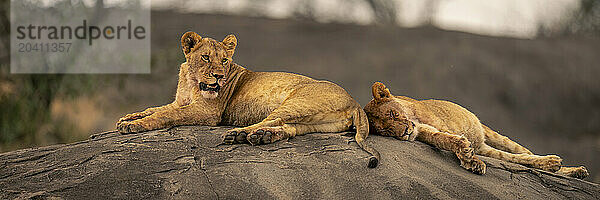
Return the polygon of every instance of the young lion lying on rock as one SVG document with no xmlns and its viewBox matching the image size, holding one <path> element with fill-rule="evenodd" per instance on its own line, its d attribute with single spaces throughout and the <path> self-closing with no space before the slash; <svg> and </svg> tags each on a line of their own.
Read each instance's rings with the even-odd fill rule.
<svg viewBox="0 0 600 200">
<path fill-rule="evenodd" d="M 314 132 L 339 132 L 349 130 L 351 126 L 356 127 L 355 139 L 359 146 L 370 154 L 369 167 L 376 167 L 380 155 L 364 143 L 368 135 L 368 121 L 362 108 L 342 87 L 327 81 L 319 81 L 302 75 L 280 72 L 254 72 L 232 62 L 237 40 L 234 35 L 230 35 L 220 42 L 210 38 L 203 38 L 195 32 L 186 32 L 181 39 L 181 43 L 186 62 L 181 64 L 176 96 L 174 102 L 164 106 L 149 108 L 142 112 L 125 115 L 117 123 L 117 129 L 122 133 L 132 133 L 181 125 L 206 125 L 210 126 L 223 125 L 244 126 L 246 127 L 233 129 L 223 135 L 223 142 L 227 144 L 240 143 L 249 143 L 253 145 L 266 144 L 298 135 Z"/>
<path fill-rule="evenodd" d="M 377 82 L 372 86 L 373 99 L 364 108 L 370 123 L 371 133 L 394 137 L 398 139 L 411 141 L 418 140 L 440 148 L 454 152 L 460 161 L 462 167 L 477 174 L 484 174 L 487 166 L 473 154 L 478 154 L 515 163 L 526 165 L 539 169 L 577 178 L 584 178 L 589 175 L 585 167 L 561 167 L 561 158 L 555 155 L 549 155 L 543 156 L 535 155 L 525 148 L 510 139 L 495 132 L 481 123 L 475 115 L 464 108 L 449 101 L 435 100 L 416 100 L 403 96 L 393 96 L 383 83 Z"/>
</svg>

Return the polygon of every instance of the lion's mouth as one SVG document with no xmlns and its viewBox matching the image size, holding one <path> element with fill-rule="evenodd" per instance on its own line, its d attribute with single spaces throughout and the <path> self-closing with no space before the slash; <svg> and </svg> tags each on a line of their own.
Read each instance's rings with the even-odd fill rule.
<svg viewBox="0 0 600 200">
<path fill-rule="evenodd" d="M 200 90 L 205 91 L 213 92 L 217 92 L 219 91 L 221 86 L 218 83 L 208 84 L 200 82 Z"/>
<path fill-rule="evenodd" d="M 403 133 L 401 137 L 407 136 L 411 136 L 413 134 L 414 126 L 415 126 L 413 122 L 409 121 L 408 120 L 409 124 L 409 125 L 410 126 L 405 128 Z"/>
<path fill-rule="evenodd" d="M 409 128 L 406 128 L 403 133 L 400 137 L 408 136 L 412 135 L 412 132 L 409 132 Z"/>
</svg>

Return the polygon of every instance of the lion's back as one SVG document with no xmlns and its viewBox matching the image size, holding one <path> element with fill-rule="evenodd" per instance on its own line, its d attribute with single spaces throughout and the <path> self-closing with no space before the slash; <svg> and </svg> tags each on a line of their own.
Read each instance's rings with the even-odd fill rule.
<svg viewBox="0 0 600 200">
<path fill-rule="evenodd" d="M 298 87 L 303 84 L 312 83 L 317 81 L 309 77 L 297 74 L 282 72 L 249 72 L 245 79 L 238 84 L 223 114 L 221 124 L 227 125 L 244 126 L 257 123 L 261 121 L 265 118 L 274 110 L 281 105 L 284 100 Z"/>
<path fill-rule="evenodd" d="M 474 142 L 483 141 L 483 130 L 480 122 L 476 115 L 465 108 L 453 102 L 442 100 L 423 100 L 418 102 L 423 106 L 420 107 L 428 109 L 423 113 L 429 113 L 429 116 L 424 117 L 434 118 L 436 119 L 428 119 L 432 125 L 442 131 L 447 131 L 458 134 L 464 134 L 470 141 Z"/>
</svg>

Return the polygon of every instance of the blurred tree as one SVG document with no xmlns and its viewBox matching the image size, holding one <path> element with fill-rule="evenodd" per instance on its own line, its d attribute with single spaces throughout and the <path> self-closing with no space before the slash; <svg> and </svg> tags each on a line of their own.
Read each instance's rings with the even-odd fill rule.
<svg viewBox="0 0 600 200">
<path fill-rule="evenodd" d="M 54 143 L 71 142 L 80 138 L 73 138 L 69 136 L 73 130 L 72 123 L 51 118 L 51 108 L 53 101 L 62 98 L 72 98 L 92 92 L 98 77 L 93 75 L 40 74 L 10 74 L 10 31 L 9 12 L 10 6 L 9 1 L 3 1 L 0 5 L 0 38 L 0 113 L 0 152 L 20 148 Z M 98 6 L 103 6 L 103 0 L 99 0 Z M 95 12 L 100 12 L 98 7 Z"/>
<path fill-rule="evenodd" d="M 572 22 L 566 27 L 565 31 L 573 33 L 591 33 L 595 35 L 600 34 L 600 0 L 581 0 L 580 4 L 580 8 L 574 14 Z"/>
<path fill-rule="evenodd" d="M 376 22 L 384 24 L 396 24 L 396 9 L 395 2 L 390 0 L 366 0 L 369 4 L 373 11 L 375 18 Z"/>
<path fill-rule="evenodd" d="M 3 62 L 9 59 L 9 52 L 8 50 L 10 46 L 10 41 L 8 35 L 10 32 L 9 27 L 10 29 L 9 12 L 10 6 L 8 0 L 0 0 L 0 51 L 0 61 Z"/>
</svg>

